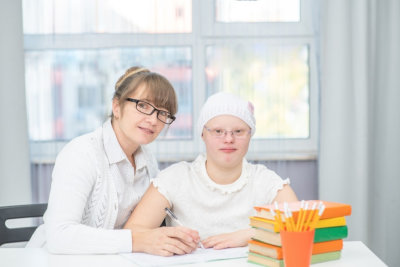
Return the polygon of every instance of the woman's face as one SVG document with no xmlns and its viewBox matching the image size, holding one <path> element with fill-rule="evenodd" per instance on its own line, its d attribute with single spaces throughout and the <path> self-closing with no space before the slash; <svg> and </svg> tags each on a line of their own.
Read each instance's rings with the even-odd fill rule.
<svg viewBox="0 0 400 267">
<path fill-rule="evenodd" d="M 241 163 L 248 150 L 250 140 L 251 136 L 250 131 L 250 127 L 242 120 L 237 117 L 229 115 L 220 115 L 208 121 L 205 125 L 209 130 L 203 129 L 202 139 L 205 142 L 207 154 L 207 161 L 212 161 L 213 164 L 224 168 L 236 166 Z M 229 131 L 219 137 L 213 136 L 212 132 L 216 130 Z M 236 131 L 239 130 L 245 131 L 245 135 L 238 137 L 234 136 L 231 131 Z"/>
<path fill-rule="evenodd" d="M 164 123 L 157 119 L 157 111 L 150 115 L 143 114 L 136 109 L 136 103 L 132 102 L 126 101 L 122 107 L 117 100 L 113 100 L 113 112 L 114 116 L 113 123 L 113 127 L 119 141 L 123 147 L 127 148 L 132 146 L 136 147 L 140 145 L 148 144 L 155 140 L 165 125 Z M 155 106 L 148 98 L 146 94 L 146 85 L 141 85 L 135 92 L 127 97 L 131 98 L 145 101 Z M 155 107 L 161 110 L 166 110 L 166 109 Z"/>
</svg>

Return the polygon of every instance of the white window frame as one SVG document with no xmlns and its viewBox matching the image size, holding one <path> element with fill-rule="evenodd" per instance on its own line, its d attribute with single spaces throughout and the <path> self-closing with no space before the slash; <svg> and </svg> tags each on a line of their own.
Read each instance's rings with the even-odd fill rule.
<svg viewBox="0 0 400 267">
<path fill-rule="evenodd" d="M 140 33 L 136 34 L 67 34 L 59 35 L 25 35 L 25 50 L 68 49 L 136 47 L 145 46 L 149 47 L 170 46 L 190 46 L 192 50 L 193 130 L 193 135 L 192 139 L 172 140 L 158 140 L 149 145 L 159 161 L 169 161 L 192 160 L 200 153 L 205 151 L 201 137 L 196 135 L 196 119 L 199 115 L 199 111 L 206 98 L 205 69 L 205 49 L 207 45 L 228 42 L 240 42 L 257 41 L 269 44 L 286 44 L 307 45 L 309 49 L 309 102 L 310 118 L 309 139 L 252 139 L 246 159 L 251 160 L 302 160 L 316 159 L 318 148 L 318 124 L 319 104 L 316 39 L 315 30 L 312 26 L 312 12 L 311 5 L 316 3 L 312 0 L 301 0 L 301 23 L 253 23 L 249 31 L 248 23 L 219 23 L 214 21 L 214 0 L 193 0 L 192 7 L 193 20 L 192 27 L 192 33 L 172 34 L 161 34 L 153 35 Z M 38 163 L 49 163 L 54 162 L 56 156 L 62 148 L 68 141 L 31 141 L 31 161 Z"/>
<path fill-rule="evenodd" d="M 311 7 L 315 0 L 300 0 L 300 22 L 255 22 L 249 23 L 237 22 L 227 23 L 215 21 L 215 0 L 201 0 L 202 4 L 200 7 L 201 9 L 201 14 L 211 14 L 211 16 L 205 16 L 207 19 L 201 23 L 202 36 L 266 36 L 270 37 L 283 36 L 293 36 L 297 35 L 301 36 L 313 34 Z M 250 23 L 253 27 L 248 27 Z"/>
</svg>

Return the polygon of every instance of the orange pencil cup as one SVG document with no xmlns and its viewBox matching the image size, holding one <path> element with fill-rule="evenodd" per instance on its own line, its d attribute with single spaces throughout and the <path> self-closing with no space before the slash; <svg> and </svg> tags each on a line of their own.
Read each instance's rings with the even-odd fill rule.
<svg viewBox="0 0 400 267">
<path fill-rule="evenodd" d="M 285 267 L 306 267 L 310 266 L 314 237 L 315 229 L 308 231 L 302 231 L 298 232 L 294 231 L 286 231 L 282 230 L 280 234 L 281 238 Z"/>
</svg>

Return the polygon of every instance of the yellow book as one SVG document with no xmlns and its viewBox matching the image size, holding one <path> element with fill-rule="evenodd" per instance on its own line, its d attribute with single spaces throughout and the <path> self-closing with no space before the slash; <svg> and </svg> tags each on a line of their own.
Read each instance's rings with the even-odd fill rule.
<svg viewBox="0 0 400 267">
<path fill-rule="evenodd" d="M 250 217 L 250 226 L 260 228 L 274 232 L 279 232 L 279 227 L 278 223 L 274 220 L 267 219 L 259 217 Z"/>
<path fill-rule="evenodd" d="M 278 223 L 274 220 L 267 219 L 253 216 L 254 217 L 250 217 L 250 226 L 260 228 L 262 228 L 269 231 L 275 232 L 279 232 L 279 228 Z M 336 217 L 334 218 L 319 220 L 315 228 L 326 228 L 331 227 L 344 226 L 346 225 L 346 221 L 345 217 Z"/>
<path fill-rule="evenodd" d="M 334 217 L 336 218 L 325 219 L 319 220 L 317 223 L 315 228 L 324 228 L 331 227 L 344 226 L 346 225 L 346 221 L 345 217 Z"/>
</svg>

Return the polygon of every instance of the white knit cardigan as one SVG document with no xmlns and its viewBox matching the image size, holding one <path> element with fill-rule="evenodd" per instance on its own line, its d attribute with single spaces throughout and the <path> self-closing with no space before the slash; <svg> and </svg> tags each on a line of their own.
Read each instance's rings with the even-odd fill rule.
<svg viewBox="0 0 400 267">
<path fill-rule="evenodd" d="M 32 237 L 27 247 L 41 247 L 46 246 L 50 252 L 66 254 L 105 253 L 120 253 L 132 251 L 131 231 L 124 229 L 113 229 L 115 224 L 118 212 L 118 199 L 116 187 L 110 171 L 109 163 L 105 149 L 103 132 L 106 122 L 102 127 L 91 133 L 77 138 L 67 144 L 59 155 L 54 169 L 52 186 L 48 208 L 44 217 L 45 224 L 40 226 Z M 68 164 L 63 167 L 63 162 L 83 160 L 88 162 L 77 162 L 79 171 L 80 179 L 66 178 L 57 180 L 53 178 L 60 176 Z M 61 199 L 60 192 L 69 187 L 73 188 L 74 198 L 70 199 Z M 154 177 L 158 168 L 148 167 L 149 177 Z M 89 169 L 94 165 L 97 172 L 89 171 L 85 174 L 85 169 Z M 76 158 L 77 152 L 83 154 L 81 158 Z M 150 160 L 149 165 L 155 165 Z M 79 206 L 85 208 L 79 210 Z"/>
</svg>

